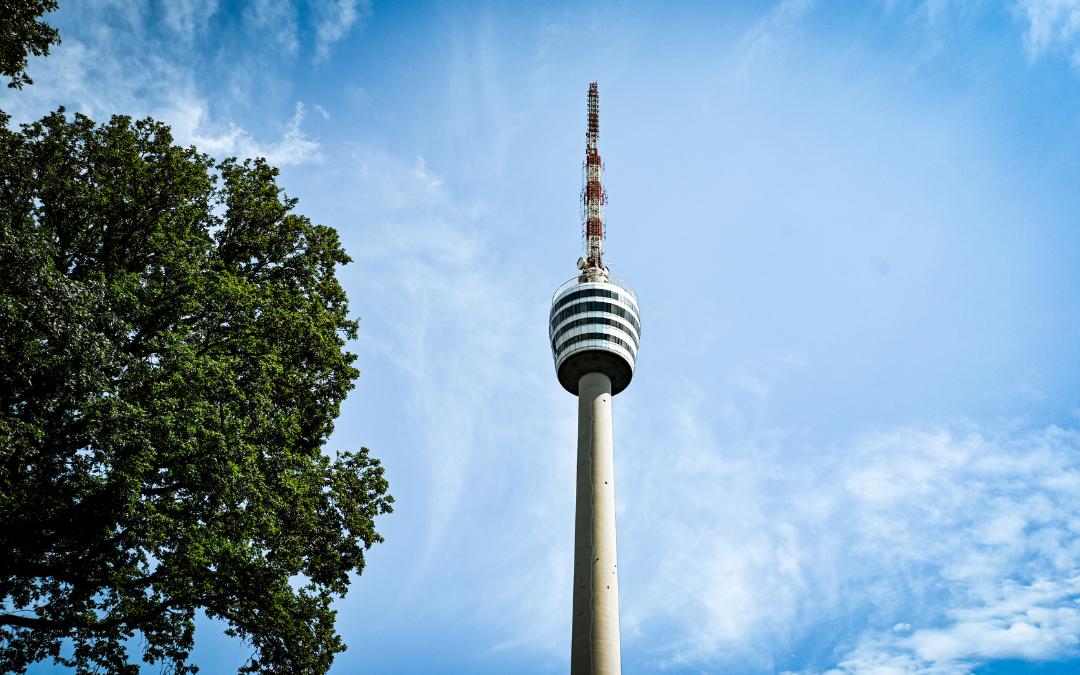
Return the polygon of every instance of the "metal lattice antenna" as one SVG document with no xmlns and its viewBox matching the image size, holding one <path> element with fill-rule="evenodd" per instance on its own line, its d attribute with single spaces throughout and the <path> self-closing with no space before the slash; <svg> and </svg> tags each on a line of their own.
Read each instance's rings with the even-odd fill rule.
<svg viewBox="0 0 1080 675">
<path fill-rule="evenodd" d="M 586 141 L 586 155 L 584 165 L 584 185 L 582 191 L 583 225 L 585 272 L 590 268 L 603 270 L 604 218 L 604 208 L 606 201 L 606 193 L 602 185 L 602 175 L 603 165 L 598 149 L 599 125 L 598 83 L 593 82 L 589 84 L 588 99 L 588 111 Z"/>
</svg>

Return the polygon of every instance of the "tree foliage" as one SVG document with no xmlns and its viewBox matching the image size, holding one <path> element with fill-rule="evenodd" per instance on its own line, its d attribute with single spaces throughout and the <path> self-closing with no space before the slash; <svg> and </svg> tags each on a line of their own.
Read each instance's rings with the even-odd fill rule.
<svg viewBox="0 0 1080 675">
<path fill-rule="evenodd" d="M 329 457 L 321 451 L 357 372 L 344 343 L 357 335 L 335 269 L 349 261 L 333 228 L 312 224 L 276 186 L 277 170 L 260 160 L 214 162 L 206 155 L 174 145 L 166 125 L 119 116 L 104 125 L 60 110 L 20 130 L 0 129 L 0 602 L 0 672 L 23 672 L 31 663 L 50 658 L 81 671 L 132 672 L 140 658 L 180 673 L 197 671 L 189 662 L 197 610 L 222 620 L 254 650 L 242 672 L 323 673 L 344 646 L 334 627 L 333 599 L 347 592 L 350 574 L 363 570 L 365 550 L 380 540 L 373 519 L 392 508 L 381 466 L 366 450 Z M 142 645 L 143 654 L 128 655 L 133 644 Z"/>
<path fill-rule="evenodd" d="M 28 55 L 44 56 L 48 54 L 50 46 L 59 43 L 59 35 L 56 29 L 39 20 L 42 15 L 57 8 L 57 0 L 0 0 L 0 76 L 8 78 L 8 88 L 20 88 L 25 84 L 32 84 L 30 77 L 26 73 Z"/>
</svg>

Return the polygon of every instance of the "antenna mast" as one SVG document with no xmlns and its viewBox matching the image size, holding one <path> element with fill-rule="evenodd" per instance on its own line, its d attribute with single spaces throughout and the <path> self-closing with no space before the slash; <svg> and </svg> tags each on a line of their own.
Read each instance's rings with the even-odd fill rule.
<svg viewBox="0 0 1080 675">
<path fill-rule="evenodd" d="M 586 141 L 586 156 L 584 164 L 584 186 L 582 190 L 583 222 L 583 232 L 585 252 L 585 263 L 583 276 L 591 271 L 603 271 L 604 213 L 606 194 L 601 181 L 603 165 L 598 149 L 599 125 L 598 85 L 596 81 L 589 84 L 588 99 L 588 111 Z"/>
</svg>

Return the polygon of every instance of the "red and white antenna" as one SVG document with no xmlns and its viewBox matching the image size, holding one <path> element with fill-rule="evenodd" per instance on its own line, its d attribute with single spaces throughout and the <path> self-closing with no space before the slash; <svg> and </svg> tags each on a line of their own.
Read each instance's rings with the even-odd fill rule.
<svg viewBox="0 0 1080 675">
<path fill-rule="evenodd" d="M 603 164 L 598 150 L 599 122 L 598 83 L 593 82 L 589 84 L 586 144 L 586 155 L 583 167 L 584 175 L 584 185 L 582 191 L 584 254 L 583 273 L 590 269 L 603 270 L 604 216 L 604 208 L 606 201 L 606 193 L 602 185 L 602 176 Z"/>
</svg>

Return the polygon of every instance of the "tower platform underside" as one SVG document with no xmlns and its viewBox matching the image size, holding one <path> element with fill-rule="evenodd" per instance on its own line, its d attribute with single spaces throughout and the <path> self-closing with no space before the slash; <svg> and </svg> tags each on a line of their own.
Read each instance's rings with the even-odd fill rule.
<svg viewBox="0 0 1080 675">
<path fill-rule="evenodd" d="M 606 351 L 591 349 L 569 355 L 562 363 L 557 372 L 560 384 L 569 392 L 575 395 L 580 395 L 580 381 L 583 376 L 590 373 L 601 373 L 608 377 L 611 383 L 611 391 L 612 395 L 620 393 L 628 386 L 632 378 L 632 368 L 623 356 Z"/>
</svg>

